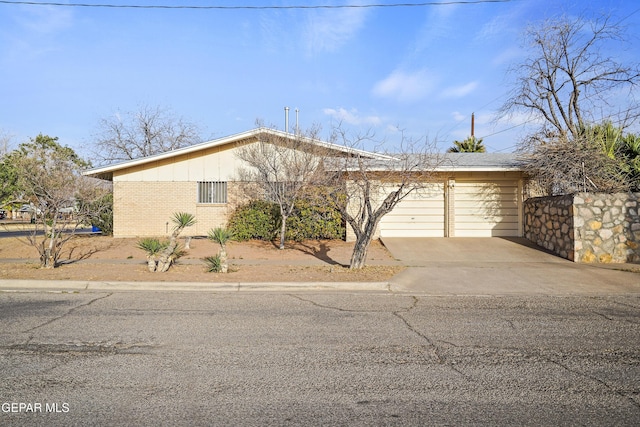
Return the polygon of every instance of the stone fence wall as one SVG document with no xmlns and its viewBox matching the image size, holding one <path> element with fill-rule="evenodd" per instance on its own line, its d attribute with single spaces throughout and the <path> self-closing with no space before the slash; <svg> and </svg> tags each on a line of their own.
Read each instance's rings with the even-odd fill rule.
<svg viewBox="0 0 640 427">
<path fill-rule="evenodd" d="M 527 239 L 563 257 L 576 262 L 589 263 L 620 263 L 640 261 L 640 193 L 618 193 L 614 194 L 594 193 L 579 193 L 572 195 L 532 198 L 524 201 L 524 234 Z"/>
</svg>

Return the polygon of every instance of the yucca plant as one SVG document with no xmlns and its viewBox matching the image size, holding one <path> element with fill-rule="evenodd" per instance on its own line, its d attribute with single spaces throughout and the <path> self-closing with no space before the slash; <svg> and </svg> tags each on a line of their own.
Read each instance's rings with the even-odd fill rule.
<svg viewBox="0 0 640 427">
<path fill-rule="evenodd" d="M 220 254 L 216 254 L 218 255 L 205 257 L 204 260 L 207 265 L 207 271 L 209 272 L 213 272 L 217 273 L 222 271 L 222 266 Z"/>
<path fill-rule="evenodd" d="M 213 241 L 220 245 L 220 250 L 218 255 L 220 263 L 220 268 L 219 272 L 226 273 L 228 272 L 228 262 L 226 250 L 226 244 L 233 236 L 232 232 L 226 228 L 222 227 L 217 227 L 217 228 L 209 230 L 208 234 L 208 238 Z"/>
<path fill-rule="evenodd" d="M 156 271 L 163 272 L 167 271 L 179 254 L 177 239 L 182 230 L 187 227 L 194 225 L 196 222 L 195 216 L 192 214 L 184 212 L 178 212 L 173 214 L 172 221 L 175 224 L 167 247 L 161 252 L 158 262 Z"/>
<path fill-rule="evenodd" d="M 148 266 L 149 272 L 155 272 L 157 268 L 157 256 L 168 247 L 169 243 L 168 241 L 162 242 L 155 238 L 145 238 L 138 241 L 137 247 L 147 253 Z"/>
</svg>

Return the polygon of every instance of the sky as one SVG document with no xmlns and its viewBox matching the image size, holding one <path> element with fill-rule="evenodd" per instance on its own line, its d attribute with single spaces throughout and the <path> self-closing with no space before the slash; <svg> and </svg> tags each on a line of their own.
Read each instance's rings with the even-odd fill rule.
<svg viewBox="0 0 640 427">
<path fill-rule="evenodd" d="M 396 146 L 402 138 L 429 139 L 442 151 L 471 134 L 471 113 L 475 114 L 475 136 L 483 139 L 489 152 L 511 152 L 532 127 L 522 115 L 498 119 L 497 111 L 507 99 L 514 78 L 507 70 L 528 57 L 521 37 L 525 26 L 563 15 L 594 17 L 604 13 L 627 26 L 629 43 L 619 54 L 625 59 L 640 62 L 640 3 L 635 0 L 517 0 L 468 4 L 440 0 L 421 6 L 326 8 L 283 8 L 287 6 L 427 3 L 419 0 L 123 0 L 82 0 L 83 4 L 212 6 L 275 6 L 279 8 L 203 9 L 168 9 L 81 7 L 0 3 L 0 136 L 10 136 L 9 149 L 41 133 L 55 137 L 90 160 L 100 120 L 120 113 L 135 112 L 145 105 L 170 109 L 172 113 L 198 125 L 205 140 L 227 136 L 254 128 L 257 120 L 280 129 L 285 128 L 284 107 L 290 107 L 289 128 L 294 128 L 297 108 L 301 130 L 320 125 L 325 136 L 338 124 L 353 134 L 371 131 L 388 146 Z"/>
</svg>

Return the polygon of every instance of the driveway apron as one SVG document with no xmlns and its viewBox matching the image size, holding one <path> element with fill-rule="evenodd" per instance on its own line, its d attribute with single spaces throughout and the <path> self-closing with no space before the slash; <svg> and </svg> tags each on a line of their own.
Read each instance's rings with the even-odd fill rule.
<svg viewBox="0 0 640 427">
<path fill-rule="evenodd" d="M 383 242 L 392 255 L 404 263 L 409 268 L 390 279 L 392 289 L 396 291 L 418 292 L 437 295 L 483 295 L 538 294 L 555 295 L 640 293 L 640 274 L 572 262 L 551 254 L 523 238 L 384 238 Z"/>
</svg>

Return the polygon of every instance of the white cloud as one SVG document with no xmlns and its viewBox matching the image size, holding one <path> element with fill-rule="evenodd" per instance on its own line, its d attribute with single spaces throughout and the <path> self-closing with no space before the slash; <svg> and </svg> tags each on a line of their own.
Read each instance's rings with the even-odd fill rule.
<svg viewBox="0 0 640 427">
<path fill-rule="evenodd" d="M 461 98 L 467 95 L 475 90 L 478 85 L 478 83 L 474 81 L 463 85 L 446 88 L 442 93 L 441 96 L 445 98 Z"/>
<path fill-rule="evenodd" d="M 30 32 L 42 34 L 49 34 L 61 31 L 71 27 L 73 22 L 73 14 L 70 8 L 64 8 L 49 6 L 41 7 L 24 8 L 25 13 L 20 15 L 15 15 L 15 20 L 23 27 Z"/>
<path fill-rule="evenodd" d="M 0 43 L 2 47 L 0 54 L 0 60 L 6 60 L 14 66 L 18 63 L 22 63 L 26 60 L 32 60 L 61 49 L 60 35 L 72 28 L 74 23 L 74 16 L 72 12 L 64 8 L 48 7 L 27 7 L 14 9 L 7 18 L 13 22 L 10 30 L 0 33 Z"/>
<path fill-rule="evenodd" d="M 459 9 L 458 5 L 444 5 L 440 7 L 430 8 L 428 16 L 417 35 L 415 43 L 415 48 L 417 52 L 421 52 L 432 46 L 440 40 L 448 38 L 452 31 L 458 31 L 456 21 L 456 13 Z"/>
<path fill-rule="evenodd" d="M 429 94 L 434 87 L 435 79 L 425 69 L 412 72 L 407 72 L 399 70 L 392 72 L 389 76 L 375 84 L 372 90 L 373 95 L 382 98 L 390 98 L 402 102 L 410 102 L 420 100 Z"/>
<path fill-rule="evenodd" d="M 515 47 L 511 47 L 504 50 L 495 56 L 491 59 L 490 63 L 495 66 L 499 66 L 505 64 L 509 64 L 513 63 L 517 59 L 524 58 L 526 55 L 526 51 L 522 49 Z"/>
<path fill-rule="evenodd" d="M 368 125 L 377 126 L 382 123 L 382 119 L 378 116 L 373 115 L 367 116 L 361 116 L 357 109 L 346 110 L 345 108 L 340 107 L 336 109 L 331 108 L 327 108 L 323 109 L 323 113 L 341 122 L 353 125 Z"/>
<path fill-rule="evenodd" d="M 303 43 L 308 54 L 312 54 L 318 52 L 331 52 L 336 50 L 349 41 L 364 25 L 367 12 L 366 9 L 358 8 L 347 8 L 349 9 L 325 10 L 316 10 L 309 13 L 309 16 L 302 31 Z"/>
<path fill-rule="evenodd" d="M 454 120 L 457 122 L 461 121 L 466 119 L 466 115 L 464 115 L 457 111 L 454 111 L 452 114 Z"/>
</svg>

